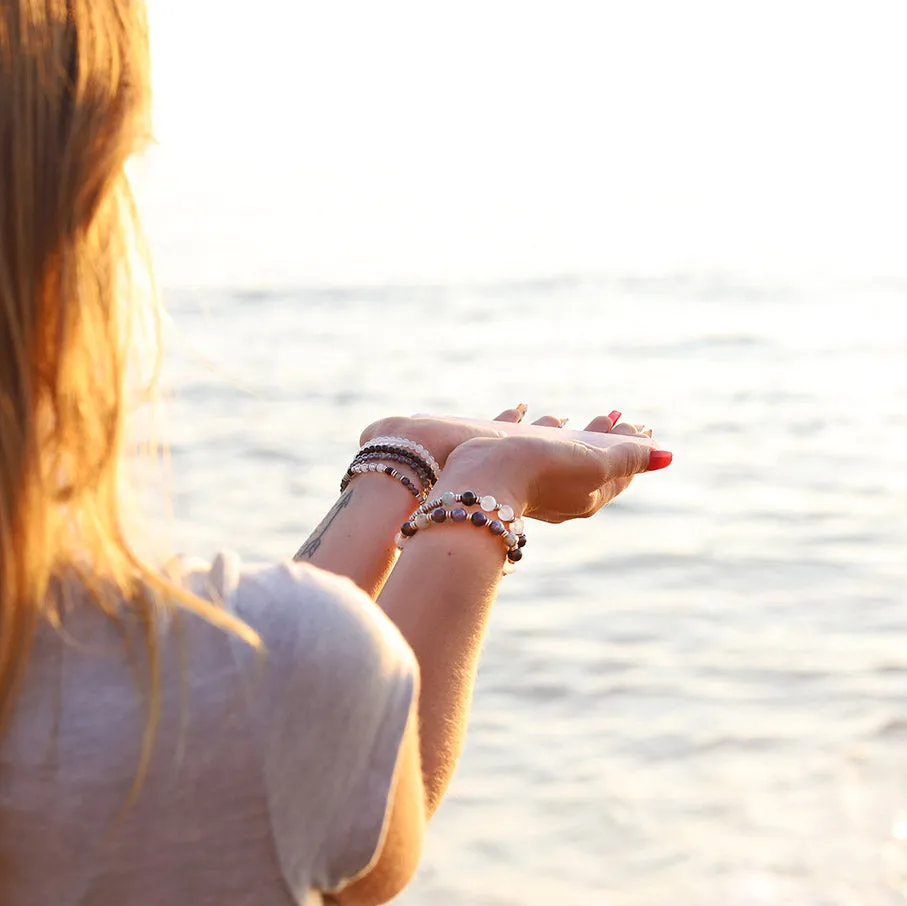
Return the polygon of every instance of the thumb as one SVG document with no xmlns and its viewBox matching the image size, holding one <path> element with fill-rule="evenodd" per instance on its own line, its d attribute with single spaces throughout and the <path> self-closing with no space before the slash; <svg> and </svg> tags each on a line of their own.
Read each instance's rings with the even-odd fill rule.
<svg viewBox="0 0 907 906">
<path fill-rule="evenodd" d="M 613 477 L 629 477 L 643 472 L 659 470 L 668 466 L 674 457 L 670 451 L 653 449 L 646 445 L 635 443 L 622 443 L 609 447 L 606 451 L 607 465 Z"/>
</svg>

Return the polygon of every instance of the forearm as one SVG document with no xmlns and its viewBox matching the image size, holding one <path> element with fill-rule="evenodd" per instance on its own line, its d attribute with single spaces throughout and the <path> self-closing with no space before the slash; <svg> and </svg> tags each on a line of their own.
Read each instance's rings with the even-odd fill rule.
<svg viewBox="0 0 907 906">
<path fill-rule="evenodd" d="M 506 558 L 506 549 L 500 538 L 483 529 L 449 522 L 420 531 L 408 541 L 377 602 L 404 635 L 418 659 L 421 676 L 420 713 L 421 754 L 429 815 L 436 810 L 449 784 L 463 745 L 481 647 Z M 461 481 L 444 473 L 432 496 L 446 490 L 490 493 L 501 486 L 474 477 Z M 500 499 L 519 508 L 521 501 L 507 495 Z"/>
<path fill-rule="evenodd" d="M 367 474 L 356 477 L 338 499 L 329 512 L 293 558 L 298 561 L 306 562 L 351 579 L 375 600 L 397 558 L 394 538 L 401 524 L 418 505 L 418 500 L 399 482 L 381 474 Z"/>
<path fill-rule="evenodd" d="M 420 714 L 420 743 L 428 813 L 436 811 L 450 782 L 463 745 L 481 645 L 503 565 L 503 545 L 487 533 L 460 526 L 440 526 L 408 541 L 407 546 L 377 601 L 410 644 L 419 662 L 421 675 Z"/>
</svg>

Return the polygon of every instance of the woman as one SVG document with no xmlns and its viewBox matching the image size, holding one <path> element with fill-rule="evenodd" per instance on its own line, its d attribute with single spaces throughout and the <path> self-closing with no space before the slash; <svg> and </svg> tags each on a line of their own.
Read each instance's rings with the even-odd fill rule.
<svg viewBox="0 0 907 906">
<path fill-rule="evenodd" d="M 554 522 L 591 515 L 627 486 L 635 473 L 667 465 L 671 454 L 628 442 L 602 450 L 550 436 L 519 437 L 443 419 L 388 419 L 366 428 L 337 503 L 291 564 L 249 569 L 227 554 L 208 565 L 185 561 L 167 571 L 143 560 L 127 537 L 120 496 L 125 376 L 135 362 L 130 340 L 140 322 L 128 266 L 136 264 L 135 225 L 123 166 L 146 138 L 149 95 L 145 16 L 138 0 L 0 0 L 0 900 L 5 906 L 206 903 L 384 903 L 404 887 L 417 866 L 425 823 L 443 797 L 461 747 L 481 640 L 503 567 L 517 563 L 526 541 L 523 514 Z M 589 430 L 636 434 L 613 415 L 593 421 Z M 500 418 L 520 420 L 520 406 Z"/>
</svg>

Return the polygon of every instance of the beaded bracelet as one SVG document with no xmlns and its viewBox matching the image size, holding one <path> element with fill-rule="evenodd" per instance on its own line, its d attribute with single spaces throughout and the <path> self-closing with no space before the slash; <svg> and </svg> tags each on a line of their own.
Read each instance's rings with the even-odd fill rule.
<svg viewBox="0 0 907 906">
<path fill-rule="evenodd" d="M 354 476 L 369 472 L 382 473 L 398 480 L 417 498 L 424 499 L 426 492 L 415 485 L 410 478 L 386 463 L 361 463 L 352 465 L 341 483 L 341 494 L 346 488 Z"/>
<path fill-rule="evenodd" d="M 391 460 L 406 465 L 415 472 L 426 492 L 431 489 L 435 482 L 433 475 L 423 461 L 406 450 L 387 446 L 364 452 L 357 453 L 351 465 L 367 462 Z"/>
<path fill-rule="evenodd" d="M 468 507 L 478 504 L 483 512 L 490 513 L 497 512 L 497 518 L 504 522 L 513 523 L 512 530 L 521 533 L 523 528 L 523 521 L 515 516 L 513 508 L 508 505 L 500 503 L 491 495 L 484 495 L 480 496 L 471 491 L 467 491 L 458 493 L 447 491 L 438 498 L 426 501 L 413 513 L 410 519 L 414 520 L 418 514 L 427 514 L 439 507 L 449 509 L 457 503 L 461 503 Z"/>
<path fill-rule="evenodd" d="M 413 537 L 419 530 L 449 521 L 460 524 L 468 522 L 477 527 L 487 527 L 491 534 L 502 538 L 507 548 L 507 558 L 510 563 L 517 563 L 522 557 L 522 549 L 527 543 L 525 533 L 513 531 L 512 524 L 509 530 L 502 519 L 489 519 L 485 512 L 477 511 L 470 514 L 464 507 L 447 508 L 443 506 L 436 506 L 430 514 L 418 511 L 408 520 L 402 524 L 395 540 L 397 547 L 402 549 L 407 539 Z M 522 520 L 519 520 L 519 528 L 522 529 Z"/>
<path fill-rule="evenodd" d="M 422 445 L 405 437 L 389 436 L 380 436 L 367 441 L 360 449 L 360 453 L 377 446 L 389 446 L 406 449 L 421 459 L 432 473 L 435 481 L 440 477 L 441 467 L 429 450 Z"/>
<path fill-rule="evenodd" d="M 420 474 L 425 485 L 430 488 L 436 483 L 437 477 L 431 466 L 418 454 L 408 448 L 390 444 L 380 444 L 361 448 L 354 459 L 354 461 L 367 457 L 389 453 L 406 458 L 406 460 L 416 472 Z"/>
</svg>

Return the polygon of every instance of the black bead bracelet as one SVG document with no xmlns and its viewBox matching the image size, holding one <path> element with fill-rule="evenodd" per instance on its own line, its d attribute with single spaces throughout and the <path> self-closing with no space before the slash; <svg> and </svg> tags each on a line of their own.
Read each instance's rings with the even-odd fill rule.
<svg viewBox="0 0 907 906">
<path fill-rule="evenodd" d="M 499 519 L 491 519 L 482 510 L 471 513 L 461 506 L 446 510 L 443 506 L 435 506 L 429 514 L 419 511 L 410 519 L 402 524 L 396 540 L 398 548 L 402 548 L 406 540 L 416 535 L 420 528 L 427 528 L 433 524 L 441 524 L 448 521 L 459 524 L 469 523 L 478 528 L 486 527 L 493 536 L 501 537 L 507 547 L 506 555 L 509 562 L 515 563 L 522 559 L 522 549 L 527 543 L 526 535 L 508 530 L 507 526 Z"/>
<path fill-rule="evenodd" d="M 424 499 L 425 491 L 419 487 L 407 476 L 385 463 L 360 463 L 351 465 L 341 483 L 340 489 L 341 493 L 347 488 L 353 477 L 360 474 L 366 474 L 371 472 L 385 474 L 400 481 L 417 499 Z"/>
<path fill-rule="evenodd" d="M 373 449 L 365 452 L 361 451 L 357 454 L 347 472 L 348 477 L 353 466 L 363 463 L 386 461 L 390 460 L 407 466 L 416 474 L 426 495 L 434 483 L 433 474 L 420 458 L 401 448 L 389 448 L 385 450 Z"/>
</svg>

